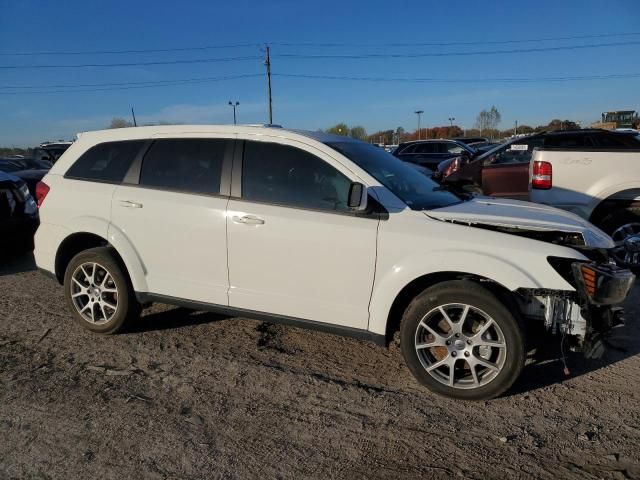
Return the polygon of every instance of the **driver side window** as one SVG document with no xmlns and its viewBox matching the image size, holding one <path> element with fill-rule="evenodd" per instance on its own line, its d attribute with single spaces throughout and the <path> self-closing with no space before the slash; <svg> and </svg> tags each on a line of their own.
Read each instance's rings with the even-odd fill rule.
<svg viewBox="0 0 640 480">
<path fill-rule="evenodd" d="M 351 181 L 325 161 L 301 149 L 281 144 L 252 141 L 245 141 L 242 171 L 242 199 L 294 207 L 344 212 L 349 212 L 348 203 L 348 195 Z"/>
</svg>

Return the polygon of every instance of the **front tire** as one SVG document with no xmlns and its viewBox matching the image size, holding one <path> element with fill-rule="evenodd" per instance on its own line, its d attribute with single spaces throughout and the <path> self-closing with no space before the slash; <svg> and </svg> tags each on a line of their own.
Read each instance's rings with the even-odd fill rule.
<svg viewBox="0 0 640 480">
<path fill-rule="evenodd" d="M 139 316 L 140 312 L 140 306 L 137 302 L 132 288 L 125 270 L 109 248 L 105 247 L 99 247 L 86 250 L 74 256 L 66 268 L 64 280 L 65 298 L 76 320 L 82 327 L 95 333 L 110 334 L 118 332 L 131 320 Z"/>
<path fill-rule="evenodd" d="M 636 238 L 640 238 L 640 203 L 634 203 L 625 208 L 616 210 L 606 215 L 598 224 L 600 228 L 612 237 L 617 246 L 612 250 L 612 255 L 618 264 L 631 269 L 636 273 L 640 272 L 640 243 Z M 636 240 L 628 240 L 633 236 Z"/>
<path fill-rule="evenodd" d="M 413 300 L 404 313 L 400 330 L 401 351 L 411 372 L 419 382 L 434 392 L 449 397 L 468 400 L 486 400 L 500 395 L 510 388 L 522 371 L 525 358 L 525 345 L 523 331 L 518 322 L 501 301 L 488 290 L 471 281 L 448 281 L 426 289 Z"/>
</svg>

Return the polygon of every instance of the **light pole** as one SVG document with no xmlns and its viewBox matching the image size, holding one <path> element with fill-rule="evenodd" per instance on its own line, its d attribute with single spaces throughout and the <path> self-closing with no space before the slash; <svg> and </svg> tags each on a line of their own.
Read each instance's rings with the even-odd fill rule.
<svg viewBox="0 0 640 480">
<path fill-rule="evenodd" d="M 234 126 L 237 122 L 236 121 L 236 108 L 239 104 L 239 102 L 237 100 L 235 103 L 231 101 L 228 102 L 228 104 L 233 107 L 233 112 Z"/>
<path fill-rule="evenodd" d="M 421 115 L 425 112 L 422 110 L 418 110 L 413 113 L 417 114 L 418 118 L 418 140 L 422 139 L 421 138 L 421 133 L 420 129 L 421 121 Z"/>
<path fill-rule="evenodd" d="M 455 119 L 455 117 L 449 117 L 448 119 L 450 122 L 450 126 L 453 127 L 453 122 Z"/>
</svg>

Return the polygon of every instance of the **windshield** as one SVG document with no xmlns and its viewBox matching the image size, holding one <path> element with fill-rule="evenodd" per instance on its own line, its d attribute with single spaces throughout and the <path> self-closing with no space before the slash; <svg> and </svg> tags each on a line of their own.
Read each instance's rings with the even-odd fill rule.
<svg viewBox="0 0 640 480">
<path fill-rule="evenodd" d="M 414 210 L 424 210 L 440 208 L 461 202 L 461 198 L 444 189 L 433 180 L 418 172 L 408 164 L 398 159 L 382 149 L 362 142 L 327 142 L 326 144 L 351 160 L 381 183 Z"/>
<path fill-rule="evenodd" d="M 534 135 L 526 136 L 515 138 L 504 143 L 498 144 L 488 150 L 484 151 L 480 156 L 473 160 L 482 161 L 486 159 L 497 152 L 503 150 L 507 150 L 510 145 L 515 144 L 524 144 L 532 139 L 540 137 Z"/>
</svg>

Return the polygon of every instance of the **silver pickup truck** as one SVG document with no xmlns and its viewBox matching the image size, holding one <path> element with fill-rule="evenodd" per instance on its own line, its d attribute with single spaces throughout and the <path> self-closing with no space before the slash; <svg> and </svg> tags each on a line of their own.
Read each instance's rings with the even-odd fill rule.
<svg viewBox="0 0 640 480">
<path fill-rule="evenodd" d="M 599 227 L 611 236 L 616 243 L 616 247 L 612 253 L 618 263 L 636 270 L 640 268 L 640 138 L 630 136 L 626 138 L 631 143 L 624 148 L 610 149 L 582 147 L 578 149 L 574 148 L 553 148 L 539 147 L 534 150 L 529 165 L 529 197 L 531 201 L 549 205 L 574 212 Z"/>
</svg>

